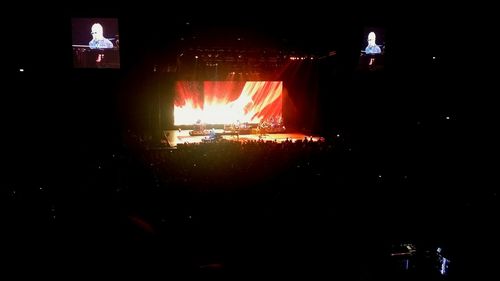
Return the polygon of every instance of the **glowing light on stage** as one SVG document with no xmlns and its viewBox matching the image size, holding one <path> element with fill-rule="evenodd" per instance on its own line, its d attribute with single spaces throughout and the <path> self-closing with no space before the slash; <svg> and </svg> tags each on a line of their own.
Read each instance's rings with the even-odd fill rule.
<svg viewBox="0 0 500 281">
<path fill-rule="evenodd" d="M 174 125 L 192 125 L 198 122 L 209 124 L 232 124 L 236 122 L 245 123 L 256 124 L 262 121 L 277 120 L 281 119 L 282 113 L 282 101 L 283 83 L 279 81 L 211 81 L 199 82 L 179 81 L 176 85 L 176 97 L 174 103 Z"/>
</svg>

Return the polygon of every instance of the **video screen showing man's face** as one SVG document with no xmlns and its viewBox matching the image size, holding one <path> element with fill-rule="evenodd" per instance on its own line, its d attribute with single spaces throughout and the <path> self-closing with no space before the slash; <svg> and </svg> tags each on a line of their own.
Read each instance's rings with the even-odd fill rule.
<svg viewBox="0 0 500 281">
<path fill-rule="evenodd" d="M 73 63 L 75 68 L 120 68 L 119 38 L 118 21 L 116 18 L 74 18 L 72 21 L 72 35 Z"/>
<path fill-rule="evenodd" d="M 385 43 L 385 37 L 384 30 L 380 28 L 369 27 L 365 28 L 361 41 L 360 45 L 361 51 L 360 50 L 359 67 L 360 70 L 368 70 L 373 71 L 383 69 L 384 65 Z"/>
<path fill-rule="evenodd" d="M 376 33 L 374 32 L 370 32 L 368 36 L 368 44 L 366 48 L 365 49 L 365 53 L 368 54 L 379 54 L 382 52 L 380 47 L 376 44 Z"/>
<path fill-rule="evenodd" d="M 366 28 L 363 37 L 361 47 L 361 52 L 368 55 L 374 55 L 383 54 L 385 46 L 385 38 L 383 29 L 379 28 Z"/>
</svg>

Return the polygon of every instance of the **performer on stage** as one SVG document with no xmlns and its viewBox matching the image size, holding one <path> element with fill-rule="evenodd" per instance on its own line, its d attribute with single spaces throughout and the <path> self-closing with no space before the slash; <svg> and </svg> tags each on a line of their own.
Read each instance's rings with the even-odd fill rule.
<svg viewBox="0 0 500 281">
<path fill-rule="evenodd" d="M 262 136 L 266 135 L 266 133 L 268 126 L 266 121 L 261 120 L 261 121 L 258 126 L 259 136 L 259 137 L 263 137 Z"/>
<path fill-rule="evenodd" d="M 213 141 L 217 140 L 216 139 L 216 135 L 215 130 L 216 129 L 212 128 L 209 133 L 209 139 Z"/>
</svg>

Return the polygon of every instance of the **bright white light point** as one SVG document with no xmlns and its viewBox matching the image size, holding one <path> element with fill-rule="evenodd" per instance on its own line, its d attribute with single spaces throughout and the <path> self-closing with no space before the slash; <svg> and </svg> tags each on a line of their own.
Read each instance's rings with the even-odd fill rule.
<svg viewBox="0 0 500 281">
<path fill-rule="evenodd" d="M 24 72 L 24 70 L 25 69 L 21 68 L 20 67 L 19 72 Z"/>
<path fill-rule="evenodd" d="M 450 117 L 448 116 L 447 115 L 446 120 L 450 120 Z"/>
</svg>

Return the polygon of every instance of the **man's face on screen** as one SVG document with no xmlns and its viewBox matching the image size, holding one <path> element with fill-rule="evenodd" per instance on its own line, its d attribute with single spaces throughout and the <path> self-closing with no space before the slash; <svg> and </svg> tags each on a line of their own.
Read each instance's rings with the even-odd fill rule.
<svg viewBox="0 0 500 281">
<path fill-rule="evenodd" d="M 377 43 L 375 43 L 376 40 L 376 36 L 374 32 L 370 32 L 368 36 L 368 44 L 369 46 L 373 46 Z"/>
<path fill-rule="evenodd" d="M 94 24 L 91 29 L 91 33 L 93 37 L 93 39 L 102 39 L 103 37 L 103 29 L 101 25 L 99 24 Z"/>
</svg>

